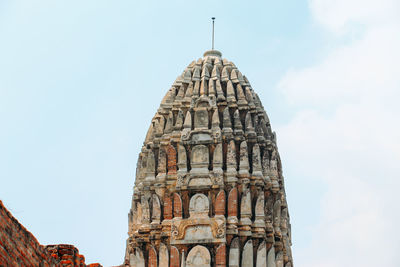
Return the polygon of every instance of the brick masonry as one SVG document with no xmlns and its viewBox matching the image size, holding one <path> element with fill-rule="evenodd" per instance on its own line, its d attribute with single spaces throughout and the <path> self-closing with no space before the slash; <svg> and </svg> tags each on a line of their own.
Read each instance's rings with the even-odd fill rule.
<svg viewBox="0 0 400 267">
<path fill-rule="evenodd" d="M 63 244 L 43 246 L 37 240 L 23 225 L 19 223 L 17 219 L 8 211 L 0 200 L 0 267 L 28 266 L 59 267 L 100 267 L 101 265 L 97 263 L 86 265 L 84 256 L 79 254 L 78 249 L 72 245 Z"/>
</svg>

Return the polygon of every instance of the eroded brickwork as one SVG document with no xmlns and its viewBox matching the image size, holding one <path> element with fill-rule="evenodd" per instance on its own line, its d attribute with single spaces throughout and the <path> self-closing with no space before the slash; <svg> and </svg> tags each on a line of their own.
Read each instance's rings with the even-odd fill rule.
<svg viewBox="0 0 400 267">
<path fill-rule="evenodd" d="M 205 53 L 204 57 L 192 62 L 175 81 L 163 99 L 151 123 L 138 159 L 136 177 L 131 209 L 129 213 L 129 234 L 124 265 L 132 267 L 146 267 L 150 266 L 165 267 L 226 267 L 292 267 L 291 240 L 291 230 L 281 165 L 275 134 L 260 100 L 247 79 L 232 62 L 222 58 L 220 52 L 213 50 Z"/>
<path fill-rule="evenodd" d="M 23 226 L 18 221 L 5 207 L 0 200 L 0 267 L 14 267 L 18 266 L 25 267 L 29 266 L 58 267 L 101 267 L 99 263 L 86 265 L 84 255 L 80 255 L 78 249 L 71 245 L 62 244 L 58 245 L 52 245 L 44 246 L 40 245 L 36 238 Z"/>
</svg>

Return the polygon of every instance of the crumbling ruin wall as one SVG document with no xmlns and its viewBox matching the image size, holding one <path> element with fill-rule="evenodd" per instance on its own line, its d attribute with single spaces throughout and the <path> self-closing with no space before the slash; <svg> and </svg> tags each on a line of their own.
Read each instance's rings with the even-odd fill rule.
<svg viewBox="0 0 400 267">
<path fill-rule="evenodd" d="M 65 266 L 72 267 L 86 267 L 98 267 L 102 265 L 98 264 L 94 264 L 86 265 L 84 256 L 79 254 L 79 250 L 72 245 L 61 244 L 59 245 L 54 245 L 42 246 L 33 235 L 6 209 L 1 200 L 0 201 L 0 267 L 30 266 L 51 267 Z"/>
</svg>

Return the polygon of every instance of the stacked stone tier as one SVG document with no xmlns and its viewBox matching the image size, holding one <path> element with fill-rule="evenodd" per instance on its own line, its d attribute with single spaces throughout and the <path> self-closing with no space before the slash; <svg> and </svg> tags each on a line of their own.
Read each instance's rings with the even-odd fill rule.
<svg viewBox="0 0 400 267">
<path fill-rule="evenodd" d="M 131 209 L 129 215 L 129 228 L 125 261 L 126 266 L 219 266 L 277 266 L 292 267 L 290 225 L 280 159 L 276 143 L 276 138 L 260 100 L 248 81 L 233 63 L 219 57 L 217 52 L 192 62 L 176 80 L 163 99 L 160 106 L 151 123 L 138 159 L 136 177 Z"/>
</svg>

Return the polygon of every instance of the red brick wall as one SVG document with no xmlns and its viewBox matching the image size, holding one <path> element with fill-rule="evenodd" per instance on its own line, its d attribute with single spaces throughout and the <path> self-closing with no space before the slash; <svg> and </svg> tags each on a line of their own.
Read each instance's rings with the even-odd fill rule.
<svg viewBox="0 0 400 267">
<path fill-rule="evenodd" d="M 176 161 L 176 152 L 175 148 L 171 145 L 168 145 L 167 150 L 167 158 L 168 174 L 175 174 L 177 170 Z"/>
<path fill-rule="evenodd" d="M 215 214 L 218 215 L 225 215 L 225 192 L 223 190 L 218 193 L 218 194 L 215 201 Z"/>
<path fill-rule="evenodd" d="M 238 192 L 236 187 L 230 191 L 228 198 L 228 216 L 237 216 L 238 214 Z"/>
<path fill-rule="evenodd" d="M 170 196 L 166 196 L 164 199 L 164 219 L 168 219 L 168 220 L 172 219 L 172 211 L 173 213 L 172 204 L 172 197 Z"/>
<path fill-rule="evenodd" d="M 217 249 L 216 254 L 216 267 L 226 267 L 226 246 L 225 244 L 221 244 Z"/>
<path fill-rule="evenodd" d="M 170 267 L 180 267 L 180 260 L 179 253 L 178 249 L 174 246 L 171 246 L 170 257 Z"/>
<path fill-rule="evenodd" d="M 45 247 L 39 244 L 36 238 L 23 226 L 12 215 L 5 207 L 0 200 L 0 266 L 45 266 L 43 267 L 54 266 L 86 267 L 84 256 L 80 255 L 78 249 L 71 245 L 50 245 Z M 98 264 L 88 265 L 93 267 L 102 266 Z"/>
<path fill-rule="evenodd" d="M 149 251 L 148 260 L 148 267 L 157 267 L 157 253 L 154 247 L 150 247 Z"/>
</svg>

